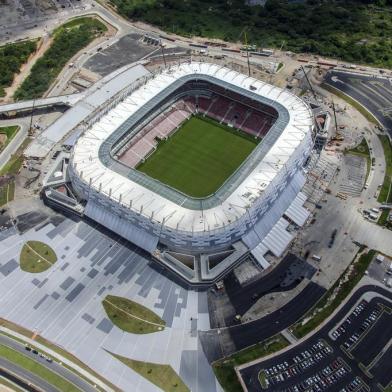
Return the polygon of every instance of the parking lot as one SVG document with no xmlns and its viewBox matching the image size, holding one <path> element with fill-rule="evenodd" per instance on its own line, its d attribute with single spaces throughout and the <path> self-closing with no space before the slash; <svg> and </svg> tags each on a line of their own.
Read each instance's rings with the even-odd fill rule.
<svg viewBox="0 0 392 392">
<path fill-rule="evenodd" d="M 391 383 L 391 375 L 388 369 L 391 362 L 392 350 L 390 345 L 392 336 L 390 327 L 392 320 L 392 294 L 384 289 L 369 285 L 366 289 L 359 289 L 333 319 L 326 324 L 320 331 L 304 342 L 280 355 L 265 361 L 246 367 L 241 368 L 240 374 L 247 387 L 248 391 L 261 391 L 265 390 L 294 392 L 307 391 L 319 392 L 324 391 L 339 391 L 343 392 L 366 391 L 381 391 Z M 378 295 L 382 295 L 390 299 L 383 298 Z"/>
<path fill-rule="evenodd" d="M 152 43 L 145 40 L 141 34 L 132 33 L 122 37 L 115 43 L 106 47 L 102 44 L 102 48 L 87 61 L 84 67 L 103 76 L 105 76 L 117 69 L 130 63 L 137 61 L 158 50 L 160 48 Z"/>
</svg>

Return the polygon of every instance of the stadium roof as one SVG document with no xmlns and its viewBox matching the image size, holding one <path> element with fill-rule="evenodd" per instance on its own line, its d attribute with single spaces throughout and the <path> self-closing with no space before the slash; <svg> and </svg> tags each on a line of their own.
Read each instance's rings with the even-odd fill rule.
<svg viewBox="0 0 392 392">
<path fill-rule="evenodd" d="M 194 232 L 208 231 L 224 227 L 233 222 L 246 213 L 248 208 L 258 197 L 262 197 L 263 191 L 278 173 L 285 169 L 285 164 L 301 142 L 313 127 L 313 116 L 309 107 L 299 98 L 287 91 L 218 65 L 205 63 L 189 63 L 173 67 L 156 75 L 105 114 L 80 137 L 74 148 L 73 157 L 74 168 L 83 181 L 93 188 L 136 212 L 173 229 Z M 225 84 L 248 95 L 250 91 L 260 97 L 276 104 L 284 109 L 285 119 L 278 118 L 277 123 L 280 129 L 270 145 L 266 142 L 267 136 L 259 145 L 263 145 L 263 154 L 259 156 L 249 172 L 242 172 L 235 184 L 220 202 L 206 209 L 187 208 L 186 197 L 181 200 L 173 200 L 158 189 L 152 190 L 137 181 L 114 170 L 112 166 L 102 161 L 102 149 L 119 129 L 125 125 L 145 107 L 151 106 L 156 100 L 157 95 L 164 91 L 172 89 L 178 80 L 190 76 L 198 77 L 202 76 L 210 80 Z"/>
<path fill-rule="evenodd" d="M 82 93 L 58 98 L 57 96 L 53 98 L 53 102 L 62 102 L 61 99 L 75 105 L 59 118 L 31 143 L 24 153 L 27 156 L 41 158 L 45 157 L 54 146 L 70 132 L 98 108 L 122 90 L 127 85 L 144 76 L 150 74 L 141 64 L 137 64 L 131 67 L 124 67 L 108 75 L 90 88 Z M 51 102 L 52 98 L 44 98 L 42 102 Z"/>
</svg>

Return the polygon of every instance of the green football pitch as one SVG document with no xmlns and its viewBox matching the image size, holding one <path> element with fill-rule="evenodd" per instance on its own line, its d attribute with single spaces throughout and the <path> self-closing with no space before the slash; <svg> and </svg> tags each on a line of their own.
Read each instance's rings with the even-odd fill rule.
<svg viewBox="0 0 392 392">
<path fill-rule="evenodd" d="M 246 158 L 256 146 L 258 141 L 247 135 L 243 135 L 213 120 L 195 116 L 185 122 L 177 132 L 166 141 L 162 141 L 155 152 L 136 168 L 138 170 L 192 197 L 205 197 L 215 192 Z"/>
</svg>

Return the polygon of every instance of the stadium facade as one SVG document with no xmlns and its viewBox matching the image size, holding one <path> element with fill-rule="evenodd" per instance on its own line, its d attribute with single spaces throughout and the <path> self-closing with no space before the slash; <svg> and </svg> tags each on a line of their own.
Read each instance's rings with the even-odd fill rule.
<svg viewBox="0 0 392 392">
<path fill-rule="evenodd" d="M 288 228 L 291 224 L 301 226 L 309 215 L 303 205 L 306 197 L 300 192 L 306 180 L 303 168 L 313 146 L 312 137 L 314 118 L 309 106 L 298 97 L 287 91 L 215 64 L 193 62 L 174 66 L 145 78 L 116 104 L 108 106 L 95 116 L 94 120 L 78 139 L 71 154 L 68 173 L 74 191 L 86 202 L 84 214 L 150 253 L 158 260 L 190 282 L 210 282 L 215 280 L 250 254 L 265 268 L 268 264 L 264 257 L 267 252 L 280 256 L 293 237 Z M 157 140 L 170 137 L 187 117 L 196 113 L 210 117 L 229 126 L 262 138 L 254 150 L 216 192 L 204 198 L 191 197 L 136 170 L 136 165 L 155 150 Z"/>
</svg>

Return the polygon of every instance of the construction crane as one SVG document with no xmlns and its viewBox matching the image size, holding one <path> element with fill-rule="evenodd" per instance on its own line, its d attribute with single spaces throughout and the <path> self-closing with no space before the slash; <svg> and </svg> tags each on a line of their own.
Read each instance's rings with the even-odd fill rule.
<svg viewBox="0 0 392 392">
<path fill-rule="evenodd" d="M 317 101 L 317 98 L 314 90 L 309 80 L 306 72 L 305 71 L 304 67 L 301 65 L 302 70 L 309 86 L 315 100 Z"/>
<path fill-rule="evenodd" d="M 247 39 L 247 34 L 245 30 L 244 34 L 245 42 L 245 46 L 247 57 L 248 74 L 248 76 L 251 76 L 250 64 L 249 55 L 249 49 Z"/>
</svg>

